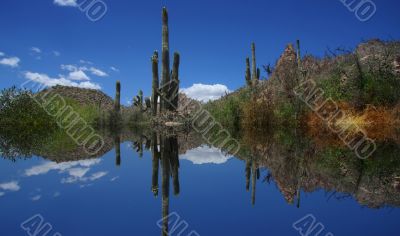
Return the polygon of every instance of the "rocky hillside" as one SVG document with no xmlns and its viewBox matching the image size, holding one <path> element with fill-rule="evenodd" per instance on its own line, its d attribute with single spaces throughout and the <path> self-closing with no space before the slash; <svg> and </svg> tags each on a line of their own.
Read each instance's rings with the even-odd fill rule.
<svg viewBox="0 0 400 236">
<path fill-rule="evenodd" d="M 111 110 L 114 105 L 113 99 L 101 91 L 99 90 L 87 89 L 72 87 L 60 86 L 56 86 L 51 88 L 51 93 L 58 94 L 64 98 L 70 99 L 74 100 L 80 104 L 85 105 L 92 105 L 98 107 L 102 110 Z M 45 93 L 49 90 L 45 90 L 40 93 Z"/>
</svg>

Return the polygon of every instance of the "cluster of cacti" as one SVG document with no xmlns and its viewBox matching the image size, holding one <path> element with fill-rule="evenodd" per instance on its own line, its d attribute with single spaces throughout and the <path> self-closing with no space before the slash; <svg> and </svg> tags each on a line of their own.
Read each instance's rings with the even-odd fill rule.
<svg viewBox="0 0 400 236">
<path fill-rule="evenodd" d="M 178 141 L 176 137 L 172 137 L 160 136 L 153 132 L 151 140 L 152 162 L 152 185 L 151 189 L 154 195 L 154 196 L 158 196 L 159 190 L 159 175 L 160 163 L 161 165 L 161 176 L 162 184 L 161 182 L 162 196 L 162 214 L 163 218 L 162 229 L 163 235 L 168 235 L 169 228 L 168 227 L 169 204 L 170 190 L 170 179 L 172 176 L 173 182 L 174 194 L 176 195 L 180 194 L 179 172 L 179 150 Z"/>
<path fill-rule="evenodd" d="M 245 170 L 246 178 L 246 191 L 249 191 L 250 187 L 250 177 L 252 181 L 251 186 L 252 184 L 251 195 L 251 199 L 252 205 L 255 205 L 256 195 L 256 180 L 260 178 L 260 171 L 258 167 L 257 166 L 256 162 L 252 160 L 252 158 L 246 160 L 246 166 Z"/>
<path fill-rule="evenodd" d="M 148 97 L 144 98 L 143 96 L 143 92 L 141 89 L 138 94 L 133 100 L 133 106 L 139 108 L 142 112 L 147 111 L 153 107 L 151 103 L 151 99 Z"/>
<path fill-rule="evenodd" d="M 167 111 L 176 111 L 178 106 L 179 82 L 179 71 L 180 57 L 179 53 L 174 53 L 174 58 L 172 71 L 171 73 L 170 66 L 169 39 L 168 18 L 168 13 L 166 8 L 164 6 L 162 13 L 162 74 L 161 83 L 159 86 L 158 61 L 158 51 L 155 52 L 152 58 L 153 84 L 152 95 L 152 111 L 153 115 L 157 115 L 158 109 L 157 111 L 158 100 L 160 97 L 160 112 Z"/>
<path fill-rule="evenodd" d="M 246 83 L 248 86 L 255 85 L 257 84 L 261 77 L 261 72 L 259 68 L 257 68 L 256 59 L 256 48 L 255 43 L 252 43 L 251 46 L 252 55 L 252 59 L 251 72 L 250 69 L 250 59 L 248 58 L 246 58 L 246 72 L 245 77 Z"/>
<path fill-rule="evenodd" d="M 143 93 L 141 89 L 138 94 L 133 100 L 133 105 L 140 108 L 141 110 L 143 106 Z"/>
<path fill-rule="evenodd" d="M 144 157 L 143 156 L 144 149 L 143 148 L 143 141 L 141 138 L 141 140 L 133 142 L 133 147 L 137 153 L 138 153 L 140 158 Z"/>
</svg>

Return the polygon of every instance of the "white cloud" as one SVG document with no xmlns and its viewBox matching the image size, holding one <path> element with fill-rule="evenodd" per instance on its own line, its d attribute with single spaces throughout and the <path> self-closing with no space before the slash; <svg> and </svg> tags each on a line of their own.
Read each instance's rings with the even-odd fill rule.
<svg viewBox="0 0 400 236">
<path fill-rule="evenodd" d="M 77 1 L 78 0 L 54 0 L 54 4 L 55 4 L 59 6 L 65 6 L 76 7 L 78 6 Z"/>
<path fill-rule="evenodd" d="M 81 182 L 89 182 L 97 180 L 107 175 L 109 172 L 98 172 L 94 173 L 89 176 L 87 176 L 88 173 L 93 166 L 98 164 L 102 161 L 99 159 L 92 160 L 88 160 L 68 162 L 61 163 L 49 162 L 40 165 L 34 166 L 29 169 L 25 170 L 24 175 L 28 177 L 42 175 L 46 174 L 51 171 L 57 171 L 61 174 L 65 173 L 68 175 L 61 179 L 61 183 L 67 183 L 69 184 Z"/>
<path fill-rule="evenodd" d="M 60 196 L 62 194 L 59 192 L 55 192 L 53 195 L 54 198 L 56 198 Z"/>
<path fill-rule="evenodd" d="M 219 98 L 227 93 L 230 93 L 230 91 L 227 87 L 227 86 L 219 84 L 212 85 L 198 84 L 194 84 L 194 85 L 188 88 L 184 88 L 180 91 L 184 93 L 189 97 L 203 102 L 207 102 L 210 100 L 215 100 Z"/>
<path fill-rule="evenodd" d="M 93 67 L 87 68 L 89 67 L 83 66 L 79 66 L 79 67 L 75 65 L 70 65 L 62 64 L 61 67 L 62 70 L 64 70 L 72 72 L 76 72 L 81 71 L 78 73 L 82 74 L 83 72 L 87 72 L 87 71 L 96 76 L 103 77 L 107 77 L 108 75 L 107 73 L 97 68 Z"/>
<path fill-rule="evenodd" d="M 5 53 L 1 52 L 0 53 L 0 57 L 6 56 L 5 55 Z"/>
<path fill-rule="evenodd" d="M 71 74 L 67 77 L 69 78 L 63 78 L 65 77 L 61 76 L 58 78 L 52 78 L 45 74 L 43 74 L 32 72 L 27 72 L 24 74 L 25 78 L 31 80 L 49 87 L 52 87 L 58 85 L 76 87 L 99 90 L 102 88 L 99 84 L 88 81 L 82 82 L 73 82 L 70 78 L 78 79 L 78 77 L 74 78 L 73 76 L 77 76 L 77 74 Z M 80 77 L 81 80 L 84 77 Z"/>
<path fill-rule="evenodd" d="M 0 197 L 4 196 L 6 194 L 4 192 L 0 192 Z"/>
<path fill-rule="evenodd" d="M 32 201 L 37 201 L 41 199 L 41 195 L 37 195 L 31 198 Z"/>
<path fill-rule="evenodd" d="M 119 180 L 119 176 L 118 176 L 111 178 L 110 181 L 113 182 L 117 180 L 118 178 Z"/>
<path fill-rule="evenodd" d="M 74 65 L 70 65 L 62 64 L 61 67 L 62 70 L 71 71 L 77 71 L 78 69 L 78 67 Z"/>
<path fill-rule="evenodd" d="M 91 169 L 89 168 L 73 168 L 68 170 L 69 175 L 74 177 L 81 178 L 86 175 L 86 173 Z"/>
<path fill-rule="evenodd" d="M 69 73 L 68 78 L 69 80 L 80 81 L 89 81 L 90 79 L 83 70 L 76 70 L 78 71 L 73 71 Z"/>
<path fill-rule="evenodd" d="M 42 52 L 40 48 L 36 47 L 32 47 L 30 50 L 33 52 L 38 54 Z"/>
<path fill-rule="evenodd" d="M 91 181 L 93 181 L 101 178 L 107 175 L 109 173 L 107 172 L 99 172 L 92 174 L 92 176 L 88 179 Z"/>
<path fill-rule="evenodd" d="M 7 191 L 19 191 L 20 189 L 20 187 L 17 181 L 13 181 L 9 182 L 0 184 L 0 189 Z"/>
<path fill-rule="evenodd" d="M 115 72 L 118 72 L 121 71 L 117 68 L 113 66 L 111 66 L 110 69 Z"/>
<path fill-rule="evenodd" d="M 94 65 L 93 64 L 93 62 L 81 59 L 79 62 L 82 64 Z"/>
<path fill-rule="evenodd" d="M 73 168 L 78 167 L 83 167 L 87 168 L 91 167 L 100 163 L 102 161 L 99 159 L 95 159 L 91 160 L 86 160 L 67 162 L 61 163 L 51 162 L 47 162 L 43 164 L 31 167 L 30 169 L 25 170 L 25 171 L 24 175 L 28 177 L 46 174 L 51 171 L 57 171 L 61 172 L 61 173 Z"/>
<path fill-rule="evenodd" d="M 225 163 L 234 156 L 226 155 L 219 149 L 213 147 L 203 146 L 197 148 L 190 150 L 185 154 L 180 157 L 180 159 L 191 161 L 194 164 L 221 164 Z"/>
<path fill-rule="evenodd" d="M 88 177 L 85 177 L 86 172 L 81 176 L 72 176 L 72 175 L 66 178 L 63 178 L 61 181 L 61 183 L 65 183 L 70 184 L 79 182 L 83 182 L 94 181 L 99 179 L 103 177 L 109 173 L 107 172 L 97 172 Z"/>
<path fill-rule="evenodd" d="M 62 54 L 58 51 L 53 51 L 53 55 L 57 57 L 58 57 Z"/>
<path fill-rule="evenodd" d="M 108 74 L 101 70 L 94 67 L 92 67 L 89 69 L 92 74 L 100 77 L 107 77 L 108 75 Z"/>
<path fill-rule="evenodd" d="M 8 58 L 4 58 L 0 60 L 0 64 L 2 65 L 9 66 L 14 68 L 19 66 L 20 59 L 17 57 L 12 57 Z"/>
</svg>

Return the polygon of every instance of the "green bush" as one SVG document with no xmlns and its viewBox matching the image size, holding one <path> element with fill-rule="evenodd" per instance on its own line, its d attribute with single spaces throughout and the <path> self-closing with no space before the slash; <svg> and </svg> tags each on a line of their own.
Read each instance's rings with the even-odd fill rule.
<svg viewBox="0 0 400 236">
<path fill-rule="evenodd" d="M 240 130 L 240 125 L 242 114 L 244 104 L 250 99 L 250 88 L 242 88 L 237 91 L 233 94 L 230 94 L 216 101 L 208 102 L 210 103 L 205 104 L 204 108 L 211 113 L 212 116 L 223 126 L 228 129 L 236 130 Z"/>
</svg>

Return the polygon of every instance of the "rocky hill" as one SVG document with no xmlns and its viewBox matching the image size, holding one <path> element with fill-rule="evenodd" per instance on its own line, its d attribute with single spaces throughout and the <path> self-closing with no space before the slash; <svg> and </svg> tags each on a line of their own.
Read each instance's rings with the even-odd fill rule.
<svg viewBox="0 0 400 236">
<path fill-rule="evenodd" d="M 114 105 L 113 99 L 101 91 L 92 89 L 86 89 L 74 87 L 60 86 L 59 85 L 42 91 L 42 94 L 46 93 L 50 89 L 52 94 L 58 94 L 64 98 L 70 99 L 74 100 L 80 104 L 85 105 L 93 105 L 98 107 L 102 110 L 111 110 Z"/>
</svg>

